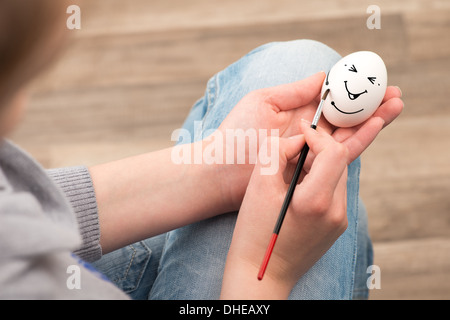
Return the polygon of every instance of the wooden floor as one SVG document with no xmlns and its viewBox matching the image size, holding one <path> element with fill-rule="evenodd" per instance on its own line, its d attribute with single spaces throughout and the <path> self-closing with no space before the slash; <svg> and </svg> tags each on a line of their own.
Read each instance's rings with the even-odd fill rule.
<svg viewBox="0 0 450 320">
<path fill-rule="evenodd" d="M 366 26 L 367 8 L 371 2 L 356 0 L 337 1 L 269 0 L 236 0 L 216 1 L 206 0 L 174 1 L 156 0 L 94 0 L 81 4 L 82 30 L 73 31 L 74 40 L 60 60 L 33 84 L 33 92 L 27 117 L 12 138 L 33 155 L 47 168 L 82 164 L 89 165 L 162 148 L 172 145 L 170 137 L 173 130 L 180 127 L 191 106 L 203 93 L 207 79 L 255 47 L 266 42 L 306 38 L 322 41 L 344 55 L 359 50 L 372 50 L 380 54 L 387 64 L 390 84 L 402 87 L 405 109 L 400 118 L 382 133 L 364 155 L 360 191 L 369 212 L 370 233 L 374 242 L 375 262 L 381 269 L 381 289 L 371 291 L 371 299 L 450 299 L 450 105 L 445 97 L 450 89 L 450 0 L 388 0 L 376 1 L 381 10 L 381 30 L 369 30 Z"/>
</svg>

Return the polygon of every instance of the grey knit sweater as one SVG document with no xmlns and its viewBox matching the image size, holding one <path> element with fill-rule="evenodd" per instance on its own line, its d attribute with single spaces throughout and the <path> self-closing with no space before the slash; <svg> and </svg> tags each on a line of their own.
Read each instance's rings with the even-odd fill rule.
<svg viewBox="0 0 450 320">
<path fill-rule="evenodd" d="M 89 268 L 84 261 L 93 261 L 101 257 L 100 236 L 96 199 L 90 175 L 86 167 L 75 167 L 45 171 L 23 151 L 6 141 L 0 141 L 0 299 L 127 299 L 126 295 L 103 277 Z"/>
</svg>

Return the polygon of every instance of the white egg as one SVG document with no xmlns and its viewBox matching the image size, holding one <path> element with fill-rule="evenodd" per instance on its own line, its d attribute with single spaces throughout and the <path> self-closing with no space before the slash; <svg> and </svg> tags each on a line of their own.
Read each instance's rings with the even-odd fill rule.
<svg viewBox="0 0 450 320">
<path fill-rule="evenodd" d="M 387 72 L 386 67 L 382 59 L 375 53 L 368 51 L 360 51 L 345 56 L 334 65 L 329 72 L 322 88 L 322 96 L 326 89 L 331 89 L 323 105 L 323 114 L 328 121 L 335 126 L 340 127 L 351 127 L 359 124 L 365 121 L 374 113 L 381 103 L 386 91 L 387 85 Z"/>
</svg>

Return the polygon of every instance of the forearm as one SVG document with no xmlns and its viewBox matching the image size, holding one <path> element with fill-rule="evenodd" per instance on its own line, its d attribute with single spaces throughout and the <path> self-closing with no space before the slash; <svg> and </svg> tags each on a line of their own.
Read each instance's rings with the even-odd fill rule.
<svg viewBox="0 0 450 320">
<path fill-rule="evenodd" d="M 219 178 L 220 172 L 215 165 L 201 164 L 175 164 L 172 160 L 172 148 L 162 150 L 92 167 L 90 170 L 97 198 L 101 234 L 100 241 L 104 253 L 134 242 L 231 210 L 222 189 Z M 192 144 L 180 147 L 186 152 L 197 145 Z"/>
</svg>

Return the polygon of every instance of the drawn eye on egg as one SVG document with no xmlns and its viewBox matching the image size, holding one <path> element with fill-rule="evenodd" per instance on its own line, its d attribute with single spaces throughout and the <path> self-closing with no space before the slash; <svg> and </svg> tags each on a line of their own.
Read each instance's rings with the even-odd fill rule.
<svg viewBox="0 0 450 320">
<path fill-rule="evenodd" d="M 360 124 L 369 118 L 376 110 L 380 104 L 385 94 L 387 86 L 387 71 L 383 60 L 375 53 L 368 51 L 359 51 L 344 57 L 335 64 L 328 73 L 326 80 L 322 88 L 322 95 L 326 89 L 331 89 L 324 103 L 323 109 L 323 113 L 326 119 L 332 124 L 338 127 L 351 127 Z"/>
</svg>

